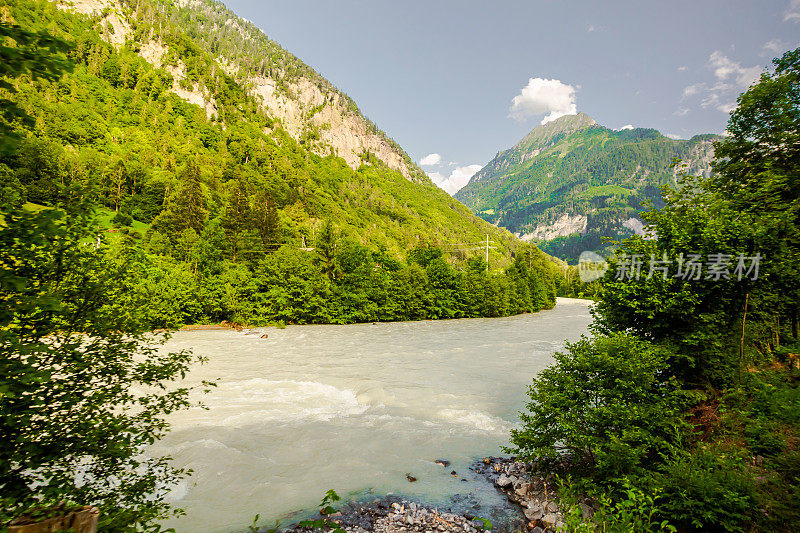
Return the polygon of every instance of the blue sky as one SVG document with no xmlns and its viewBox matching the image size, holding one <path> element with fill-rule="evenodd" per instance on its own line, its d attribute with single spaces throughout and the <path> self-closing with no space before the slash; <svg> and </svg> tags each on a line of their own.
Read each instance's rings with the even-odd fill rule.
<svg viewBox="0 0 800 533">
<path fill-rule="evenodd" d="M 403 146 L 415 160 L 439 163 L 422 167 L 451 192 L 499 151 L 511 146 L 543 120 L 578 110 L 593 116 L 599 123 L 614 129 L 629 125 L 655 128 L 666 134 L 686 138 L 699 133 L 723 133 L 734 98 L 778 55 L 800 45 L 800 0 L 710 0 L 676 1 L 623 0 L 592 1 L 548 0 L 525 1 L 509 0 L 227 0 L 225 5 L 249 20 L 352 97 L 367 116 Z"/>
</svg>

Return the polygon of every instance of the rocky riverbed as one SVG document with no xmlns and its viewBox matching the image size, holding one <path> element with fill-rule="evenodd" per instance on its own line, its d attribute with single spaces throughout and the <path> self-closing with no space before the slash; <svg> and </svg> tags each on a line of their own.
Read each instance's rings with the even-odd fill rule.
<svg viewBox="0 0 800 533">
<path fill-rule="evenodd" d="M 462 515 L 443 511 L 399 498 L 388 497 L 363 505 L 352 505 L 342 511 L 326 517 L 348 533 L 427 532 L 450 532 L 477 533 L 484 529 L 485 523 L 481 520 L 469 515 Z M 293 527 L 283 533 L 298 533 L 311 531 L 307 528 Z"/>
<path fill-rule="evenodd" d="M 470 469 L 506 496 L 511 508 L 502 512 L 519 515 L 493 525 L 493 532 L 510 532 L 551 533 L 565 530 L 565 519 L 563 511 L 559 504 L 555 479 L 538 472 L 533 464 L 517 461 L 512 458 L 488 457 L 475 462 Z M 473 502 L 474 512 L 454 511 L 452 507 L 443 509 L 393 496 L 388 496 L 368 502 L 352 502 L 327 518 L 349 533 L 440 532 L 463 532 L 476 533 L 486 530 L 487 524 L 482 517 L 493 517 L 491 510 L 481 509 L 479 504 Z M 584 519 L 590 519 L 594 511 L 587 502 L 580 505 Z M 311 529 L 295 526 L 283 531 L 287 533 L 306 533 Z"/>
</svg>

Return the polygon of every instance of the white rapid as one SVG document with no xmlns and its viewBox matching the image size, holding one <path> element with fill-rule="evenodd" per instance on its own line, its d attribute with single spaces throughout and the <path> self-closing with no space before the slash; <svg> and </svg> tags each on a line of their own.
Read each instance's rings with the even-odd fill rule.
<svg viewBox="0 0 800 533">
<path fill-rule="evenodd" d="M 263 328 L 257 336 L 226 330 L 178 332 L 166 346 L 170 349 L 188 348 L 209 358 L 209 363 L 194 368 L 186 382 L 220 378 L 218 387 L 202 399 L 209 410 L 197 408 L 170 416 L 172 431 L 149 452 L 172 455 L 175 465 L 194 469 L 194 474 L 171 492 L 170 499 L 188 515 L 163 524 L 182 532 L 212 533 L 244 530 L 258 512 L 264 520 L 287 519 L 293 511 L 314 508 L 326 490 L 333 488 L 340 494 L 401 494 L 444 505 L 458 495 L 490 505 L 496 496 L 469 475 L 468 464 L 484 455 L 500 454 L 526 400 L 526 388 L 535 374 L 552 362 L 553 353 L 586 332 L 591 319 L 587 302 L 560 298 L 555 310 L 500 319 L 474 319 L 338 326 L 292 326 L 285 329 Z M 439 457 L 453 462 L 447 470 L 432 462 Z M 451 469 L 469 480 L 464 482 L 450 475 Z M 405 473 L 412 473 L 419 481 L 409 484 Z"/>
</svg>

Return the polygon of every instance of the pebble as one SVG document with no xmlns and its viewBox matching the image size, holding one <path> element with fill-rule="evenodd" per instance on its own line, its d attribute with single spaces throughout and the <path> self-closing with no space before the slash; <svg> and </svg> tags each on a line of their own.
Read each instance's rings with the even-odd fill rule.
<svg viewBox="0 0 800 533">
<path fill-rule="evenodd" d="M 558 495 L 555 482 L 537 472 L 532 464 L 505 458 L 486 457 L 473 465 L 472 470 L 484 476 L 495 485 L 498 490 L 507 496 L 509 500 L 520 506 L 528 522 L 527 529 L 532 533 L 552 533 L 565 530 L 565 517 L 560 508 L 557 499 Z M 589 521 L 595 510 L 587 502 L 580 505 L 584 520 Z"/>
</svg>

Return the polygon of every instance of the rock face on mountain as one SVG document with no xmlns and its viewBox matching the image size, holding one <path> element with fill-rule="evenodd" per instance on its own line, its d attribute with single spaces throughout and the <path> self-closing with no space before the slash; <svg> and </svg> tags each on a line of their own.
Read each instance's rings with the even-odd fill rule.
<svg viewBox="0 0 800 533">
<path fill-rule="evenodd" d="M 585 113 L 565 116 L 536 128 L 512 148 L 499 153 L 455 196 L 474 212 L 486 220 L 510 230 L 525 240 L 540 241 L 543 249 L 563 259 L 575 260 L 581 251 L 603 249 L 602 237 L 616 238 L 644 231 L 639 216 L 642 201 L 649 200 L 656 206 L 662 203 L 660 187 L 666 185 L 675 186 L 680 173 L 709 175 L 715 135 L 700 135 L 688 140 L 670 139 L 651 129 L 638 128 L 615 131 L 602 126 Z"/>
<path fill-rule="evenodd" d="M 3 18 L 35 31 L 45 30 L 74 45 L 68 56 L 75 69 L 58 79 L 43 85 L 36 80 L 20 79 L 13 98 L 35 119 L 25 128 L 20 150 L 35 155 L 47 151 L 69 175 L 90 181 L 98 190 L 99 207 L 120 215 L 119 223 L 137 224 L 145 241 L 165 237 L 173 249 L 183 231 L 224 233 L 234 257 L 239 258 L 241 246 L 275 251 L 283 244 L 298 249 L 310 249 L 328 225 L 341 238 L 400 257 L 417 246 L 494 241 L 489 261 L 499 268 L 508 265 L 515 250 L 529 248 L 507 231 L 482 220 L 435 185 L 398 144 L 361 113 L 354 101 L 314 70 L 266 36 L 263 31 L 214 0 L 18 0 L 2 10 Z M 46 206 L 59 202 L 60 188 L 65 181 L 57 172 L 37 173 L 33 159 L 19 158 L 10 168 L 26 201 Z M 460 249 L 447 254 L 453 262 L 466 261 L 471 255 Z M 195 215 L 190 224 L 179 214 L 189 201 Z"/>
<path fill-rule="evenodd" d="M 220 69 L 248 88 L 270 115 L 278 120 L 282 128 L 317 155 L 338 155 L 356 170 L 371 154 L 391 168 L 399 171 L 408 179 L 419 182 L 428 180 L 424 174 L 398 145 L 361 113 L 353 101 L 313 70 L 271 40 L 253 24 L 240 18 L 220 4 L 211 0 L 179 0 L 173 5 L 163 4 L 159 7 L 189 27 L 190 33 L 212 53 Z M 173 75 L 173 92 L 184 100 L 202 107 L 210 118 L 217 115 L 217 105 L 210 89 L 188 78 L 186 65 L 179 59 L 170 56 L 168 48 L 158 34 L 136 35 L 132 29 L 136 24 L 133 6 L 141 7 L 136 3 L 114 0 L 59 0 L 58 8 L 98 18 L 105 39 L 118 48 L 133 40 L 141 56 L 156 67 L 165 69 Z"/>
</svg>

